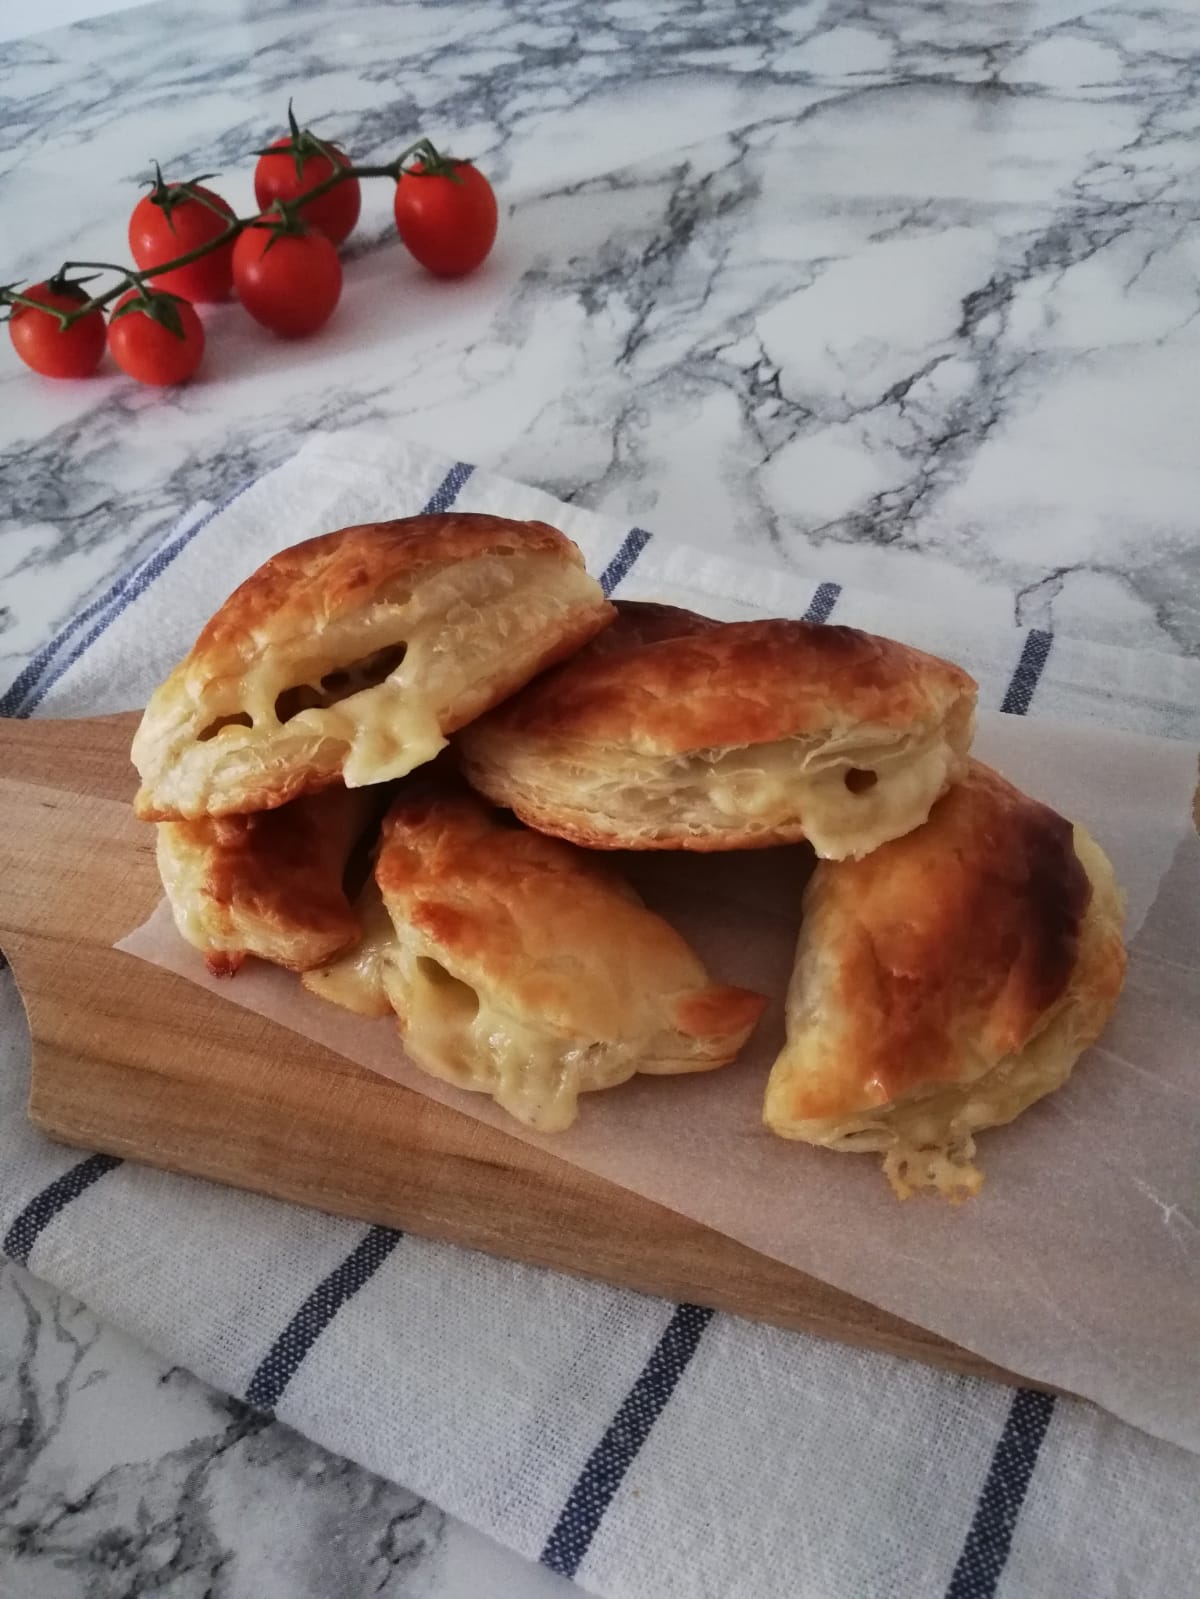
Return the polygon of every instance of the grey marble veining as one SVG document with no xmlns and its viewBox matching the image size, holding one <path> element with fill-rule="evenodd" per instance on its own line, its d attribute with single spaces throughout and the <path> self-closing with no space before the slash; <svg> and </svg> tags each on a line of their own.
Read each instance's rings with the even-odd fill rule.
<svg viewBox="0 0 1200 1599">
<path fill-rule="evenodd" d="M 0 176 L 7 275 L 42 273 L 64 256 L 120 253 L 125 219 L 152 151 L 174 171 L 215 170 L 233 200 L 248 202 L 250 157 L 294 91 L 302 114 L 365 158 L 390 153 L 419 129 L 478 159 L 497 183 L 505 213 L 496 257 L 477 278 L 453 286 L 426 281 L 391 237 L 387 184 L 371 184 L 339 315 L 313 342 L 279 345 L 228 306 L 207 316 L 211 348 L 204 379 L 174 395 L 149 394 L 115 376 L 63 387 L 34 381 L 5 353 L 0 373 L 1 677 L 56 623 L 198 500 L 215 500 L 284 457 L 304 431 L 370 422 L 437 443 L 567 496 L 709 546 L 737 546 L 826 576 L 1139 647 L 1191 651 L 1200 636 L 1200 558 L 1193 530 L 1193 415 L 1200 406 L 1195 163 L 1200 16 L 1188 7 L 933 4 L 579 3 L 242 6 L 211 0 L 198 6 L 164 3 L 0 48 L 0 129 L 10 145 Z M 50 182 L 61 204 L 37 205 Z"/>
<path fill-rule="evenodd" d="M 0 1261 L 0 1592 L 8 1599 L 337 1599 L 538 1599 L 571 1592 L 569 1585 L 487 1541 L 415 1496 L 324 1450 L 151 1356 L 74 1301 L 36 1281 L 20 1268 Z"/>
</svg>

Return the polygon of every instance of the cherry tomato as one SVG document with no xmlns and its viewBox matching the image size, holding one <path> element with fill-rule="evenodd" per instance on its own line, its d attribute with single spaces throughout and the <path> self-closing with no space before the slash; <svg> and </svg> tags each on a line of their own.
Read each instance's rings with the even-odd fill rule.
<svg viewBox="0 0 1200 1599">
<path fill-rule="evenodd" d="M 300 337 L 313 333 L 329 319 L 341 294 L 342 270 L 335 246 L 325 234 L 307 229 L 297 234 L 279 234 L 267 226 L 250 226 L 239 237 L 235 245 L 233 267 L 235 292 L 249 313 L 264 326 L 285 337 Z"/>
<path fill-rule="evenodd" d="M 86 377 L 95 371 L 104 353 L 106 332 L 104 316 L 98 308 L 64 331 L 55 317 L 31 307 L 14 305 L 9 325 L 11 341 L 20 359 L 39 374 L 56 378 Z M 75 309 L 87 299 L 86 290 L 68 283 L 57 287 L 43 281 L 19 292 L 43 305 L 69 311 Z"/>
<path fill-rule="evenodd" d="M 335 169 L 333 162 L 319 152 L 306 153 L 301 133 L 301 169 L 297 172 L 292 134 L 278 140 L 259 157 L 254 176 L 255 195 L 260 210 L 265 210 L 277 200 L 289 201 L 297 198 L 329 177 Z M 361 188 L 357 177 L 345 180 L 315 200 L 300 207 L 300 213 L 306 223 L 338 245 L 348 237 L 358 220 L 361 204 Z M 351 165 L 348 157 L 338 147 L 326 144 L 336 162 L 343 166 Z"/>
<path fill-rule="evenodd" d="M 224 198 L 199 184 L 183 186 L 162 186 L 140 200 L 129 218 L 129 245 L 137 266 L 144 270 L 184 254 L 219 236 L 235 214 Z M 231 291 L 233 241 L 188 265 L 153 277 L 153 286 L 191 301 L 206 302 L 226 299 Z M 211 210 L 197 195 L 205 197 L 218 210 Z"/>
<path fill-rule="evenodd" d="M 419 263 L 437 276 L 456 277 L 473 271 L 488 256 L 496 236 L 498 217 L 496 198 L 488 180 L 469 162 L 454 162 L 454 176 L 424 172 L 420 162 L 406 172 L 397 185 L 394 200 L 395 220 L 401 239 Z"/>
<path fill-rule="evenodd" d="M 195 373 L 203 356 L 205 341 L 203 325 L 190 302 L 177 296 L 154 293 L 153 299 L 169 323 L 177 318 L 182 335 L 157 319 L 142 305 L 124 313 L 121 308 L 139 301 L 138 291 L 132 290 L 117 301 L 108 332 L 108 344 L 115 361 L 127 374 L 144 384 L 162 386 L 183 383 Z"/>
</svg>

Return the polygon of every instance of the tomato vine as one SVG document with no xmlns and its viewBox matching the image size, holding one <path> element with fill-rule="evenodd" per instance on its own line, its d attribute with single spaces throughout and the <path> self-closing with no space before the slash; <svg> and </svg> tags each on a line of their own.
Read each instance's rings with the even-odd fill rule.
<svg viewBox="0 0 1200 1599">
<path fill-rule="evenodd" d="M 7 307 L 8 318 L 20 306 L 55 319 L 61 333 L 132 292 L 146 314 L 182 338 L 172 301 L 176 297 L 154 288 L 153 281 L 228 247 L 249 227 L 271 229 L 267 250 L 278 236 L 302 236 L 306 231 L 304 208 L 343 183 L 366 178 L 390 178 L 398 185 L 406 178 L 442 177 L 457 185 L 463 182 L 460 170 L 470 164 L 442 155 L 428 138 L 419 138 L 386 163 L 355 164 L 315 134 L 298 126 L 289 106 L 290 141 L 255 154 L 279 154 L 281 148 L 293 154 L 299 178 L 306 157 L 321 156 L 333 170 L 313 186 L 289 199 L 276 198 L 267 208 L 244 217 L 234 216 L 221 198 L 201 186 L 201 177 L 167 185 L 156 163 L 152 198 L 167 214 L 184 200 L 197 202 L 222 218 L 226 225 L 212 237 L 172 258 L 139 268 L 106 261 L 66 260 L 45 284 L 53 297 L 69 303 L 53 304 L 22 291 L 17 283 L 0 286 L 0 307 Z M 105 273 L 116 273 L 116 281 L 102 292 L 84 295 L 82 285 Z M 89 272 L 90 277 L 71 277 L 78 272 Z"/>
</svg>

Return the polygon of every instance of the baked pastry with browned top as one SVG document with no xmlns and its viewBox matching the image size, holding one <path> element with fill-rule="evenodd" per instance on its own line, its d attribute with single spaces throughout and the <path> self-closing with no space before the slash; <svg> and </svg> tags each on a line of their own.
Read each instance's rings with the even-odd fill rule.
<svg viewBox="0 0 1200 1599">
<path fill-rule="evenodd" d="M 157 862 L 176 924 L 185 939 L 203 952 L 210 970 L 219 975 L 233 974 L 250 954 L 299 972 L 322 963 L 361 938 L 362 925 L 346 894 L 343 882 L 352 853 L 380 814 L 380 796 L 371 790 L 349 791 L 340 784 L 317 794 L 303 796 L 276 810 L 247 815 L 162 823 L 157 827 Z"/>
<path fill-rule="evenodd" d="M 233 593 L 206 625 L 189 654 L 151 698 L 133 744 L 133 759 L 143 782 L 134 805 L 142 819 L 165 820 L 266 810 L 340 780 L 352 788 L 400 777 L 439 752 L 451 732 L 506 697 L 545 667 L 566 657 L 610 622 L 613 611 L 569 538 L 545 524 L 461 512 L 351 527 L 308 540 L 273 556 Z"/>
<path fill-rule="evenodd" d="M 580 653 L 465 730 L 457 741 L 465 773 L 476 788 L 538 829 L 593 848 L 724 850 L 809 840 L 820 856 L 836 859 L 864 854 L 922 824 L 935 800 L 963 773 L 973 729 L 976 684 L 961 668 L 904 645 L 848 628 L 785 620 L 721 623 L 673 607 L 621 604 L 615 626 Z"/>
<path fill-rule="evenodd" d="M 734 1059 L 767 1003 L 756 993 L 711 982 L 698 956 L 669 924 L 648 909 L 608 863 L 504 820 L 468 791 L 421 786 L 422 791 L 397 798 L 386 816 L 374 874 L 394 931 L 394 945 L 379 961 L 374 951 L 352 950 L 331 968 L 310 975 L 307 987 L 364 1013 L 378 1010 L 378 983 L 395 1011 L 407 1053 L 424 1070 L 459 1087 L 489 1094 L 513 1116 L 542 1132 L 562 1130 L 575 1119 L 579 1094 L 614 1087 L 638 1073 L 671 1074 L 709 1070 Z"/>
<path fill-rule="evenodd" d="M 952 1197 L 975 1193 L 983 1180 L 973 1161 L 975 1132 L 1010 1120 L 1064 1082 L 1081 1053 L 1099 1036 L 1116 1002 L 1124 978 L 1123 903 L 1108 859 L 1086 831 L 1024 794 L 982 763 L 972 762 L 967 777 L 936 805 L 927 825 L 857 861 L 818 863 L 804 895 L 802 928 L 786 1007 L 787 1041 L 771 1072 L 765 1099 L 765 1123 L 778 1134 L 843 1151 L 879 1152 L 897 1194 L 928 1187 Z"/>
</svg>

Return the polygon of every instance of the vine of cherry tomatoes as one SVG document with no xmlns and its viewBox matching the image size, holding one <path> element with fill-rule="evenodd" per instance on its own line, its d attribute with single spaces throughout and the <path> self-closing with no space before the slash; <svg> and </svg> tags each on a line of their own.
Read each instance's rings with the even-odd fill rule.
<svg viewBox="0 0 1200 1599">
<path fill-rule="evenodd" d="M 395 181 L 394 214 L 399 237 L 419 263 L 436 276 L 452 278 L 474 271 L 490 254 L 499 222 L 495 195 L 487 179 L 469 162 L 442 155 L 423 138 L 387 164 L 356 166 L 342 149 L 299 127 L 289 105 L 289 132 L 259 152 L 253 181 L 259 214 L 239 220 L 226 200 L 201 178 L 169 184 L 155 163 L 155 178 L 129 218 L 128 239 L 136 270 L 104 262 L 67 262 L 53 277 L 27 288 L 0 286 L 0 307 L 8 307 L 11 342 L 23 363 L 48 378 L 84 377 L 96 372 L 106 348 L 120 368 L 139 382 L 160 386 L 184 382 L 196 372 L 204 356 L 204 327 L 193 305 L 226 300 L 232 292 L 255 321 L 283 338 L 307 337 L 328 322 L 340 298 L 343 271 L 337 249 L 351 234 L 361 212 L 361 178 L 386 175 Z M 102 293 L 89 295 L 83 285 L 94 280 L 67 276 L 75 268 L 118 273 L 120 281 Z"/>
</svg>

